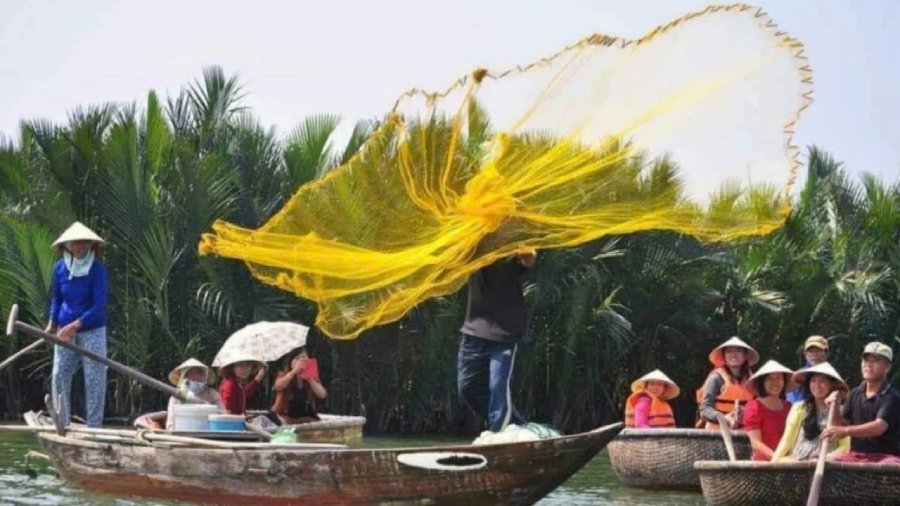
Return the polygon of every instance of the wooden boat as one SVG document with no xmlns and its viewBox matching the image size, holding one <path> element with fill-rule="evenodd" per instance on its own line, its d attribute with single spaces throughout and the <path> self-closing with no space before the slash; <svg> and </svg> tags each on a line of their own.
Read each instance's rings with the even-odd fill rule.
<svg viewBox="0 0 900 506">
<path fill-rule="evenodd" d="M 608 446 L 608 452 L 612 467 L 619 480 L 626 486 L 649 489 L 700 491 L 700 478 L 693 466 L 694 462 L 700 460 L 728 460 L 726 449 L 720 432 L 702 429 L 624 429 Z M 732 431 L 733 441 L 737 459 L 749 459 L 751 454 L 750 442 L 744 431 Z"/>
<path fill-rule="evenodd" d="M 805 504 L 816 465 L 815 461 L 776 463 L 747 461 L 729 462 L 702 462 L 696 462 L 695 467 L 699 473 L 704 497 L 709 505 L 756 505 Z M 825 472 L 818 504 L 825 506 L 900 505 L 900 465 L 830 462 L 826 461 Z"/>
<path fill-rule="evenodd" d="M 317 448 L 300 444 L 231 443 L 215 442 L 216 446 L 170 440 L 171 436 L 149 434 L 163 439 L 149 441 L 141 436 L 129 438 L 125 430 L 122 435 L 71 431 L 62 436 L 44 427 L 38 435 L 40 444 L 61 477 L 76 487 L 124 496 L 138 496 L 218 504 L 293 505 L 417 504 L 454 505 L 532 504 L 559 486 L 595 456 L 622 428 L 622 424 L 614 424 L 580 434 L 535 441 L 476 446 L 462 445 L 421 448 L 375 449 Z"/>
</svg>

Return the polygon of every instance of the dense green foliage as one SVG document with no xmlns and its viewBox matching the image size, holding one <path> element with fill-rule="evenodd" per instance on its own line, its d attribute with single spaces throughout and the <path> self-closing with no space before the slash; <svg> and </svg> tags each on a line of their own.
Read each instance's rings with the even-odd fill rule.
<svg viewBox="0 0 900 506">
<path fill-rule="evenodd" d="M 243 94 L 237 80 L 212 67 L 203 77 L 164 102 L 153 92 L 141 106 L 110 104 L 77 109 L 63 126 L 40 120 L 23 122 L 19 139 L 0 139 L 0 308 L 5 314 L 13 302 L 21 304 L 23 320 L 44 326 L 54 236 L 78 218 L 108 239 L 103 255 L 111 276 L 109 341 L 111 357 L 159 377 L 190 355 L 209 362 L 228 333 L 252 321 L 284 319 L 312 323 L 316 308 L 309 303 L 254 281 L 241 263 L 197 256 L 198 237 L 217 217 L 255 228 L 273 214 L 299 185 L 319 177 L 355 153 L 376 124 L 372 120 L 357 123 L 345 146 L 333 143 L 339 119 L 331 114 L 307 117 L 286 137 L 262 125 L 241 104 Z M 799 345 L 811 332 L 833 337 L 833 362 L 852 382 L 859 379 L 858 352 L 866 341 L 878 339 L 895 345 L 900 335 L 900 182 L 883 182 L 866 175 L 856 182 L 827 154 L 813 147 L 808 152 L 807 178 L 785 227 L 769 236 L 728 245 L 707 245 L 674 234 L 655 233 L 605 238 L 573 250 L 542 252 L 526 289 L 535 309 L 533 328 L 538 341 L 522 347 L 517 358 L 514 398 L 525 415 L 572 431 L 617 419 L 631 379 L 660 366 L 683 387 L 677 413 L 683 425 L 693 418 L 692 392 L 708 372 L 707 352 L 735 332 L 757 347 L 762 355 L 795 367 L 800 365 Z M 476 420 L 458 402 L 455 383 L 456 335 L 464 313 L 464 293 L 425 303 L 398 323 L 374 329 L 353 342 L 328 341 L 314 332 L 310 339 L 329 390 L 329 411 L 368 415 L 370 430 L 431 431 L 475 429 Z M 50 348 L 44 348 L 0 374 L 2 407 L 8 417 L 38 406 L 49 381 Z M 163 406 L 165 399 L 122 376 L 111 375 L 109 415 L 128 417 Z M 5 338 L 0 348 L 5 357 L 27 344 L 27 338 Z M 676 169 L 662 161 L 640 161 L 661 177 Z M 472 123 L 482 136 L 489 128 L 484 117 Z"/>
</svg>

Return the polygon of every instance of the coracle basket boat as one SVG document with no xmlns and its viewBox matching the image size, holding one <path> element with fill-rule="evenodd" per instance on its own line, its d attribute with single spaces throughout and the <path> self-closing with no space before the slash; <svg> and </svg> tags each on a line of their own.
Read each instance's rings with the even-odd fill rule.
<svg viewBox="0 0 900 506">
<path fill-rule="evenodd" d="M 729 460 L 721 432 L 703 429 L 625 429 L 607 446 L 613 470 L 621 482 L 627 486 L 647 489 L 700 491 L 700 482 L 699 475 L 692 464 L 697 461 Z M 732 431 L 732 437 L 737 459 L 749 459 L 752 454 L 749 439 L 744 431 Z"/>
<path fill-rule="evenodd" d="M 359 416 L 350 416 L 327 414 L 319 414 L 320 421 L 306 423 L 292 426 L 300 441 L 308 441 L 350 444 L 359 443 L 363 436 L 363 428 L 367 418 Z"/>
<path fill-rule="evenodd" d="M 807 499 L 816 465 L 816 461 L 774 463 L 749 461 L 728 462 L 714 461 L 701 461 L 694 464 L 699 474 L 704 497 L 709 505 L 758 505 L 765 506 L 805 504 Z M 825 471 L 819 498 L 819 506 L 900 505 L 900 465 L 859 463 L 826 462 Z"/>
</svg>

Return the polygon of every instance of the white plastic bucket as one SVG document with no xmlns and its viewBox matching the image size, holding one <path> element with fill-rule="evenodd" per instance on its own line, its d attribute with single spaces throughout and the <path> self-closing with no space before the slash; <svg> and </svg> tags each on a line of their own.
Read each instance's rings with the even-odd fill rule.
<svg viewBox="0 0 900 506">
<path fill-rule="evenodd" d="M 219 413 L 218 407 L 214 405 L 196 404 L 176 404 L 174 407 L 174 418 L 175 416 L 174 430 L 179 431 L 204 431 L 208 430 L 208 417 Z"/>
</svg>

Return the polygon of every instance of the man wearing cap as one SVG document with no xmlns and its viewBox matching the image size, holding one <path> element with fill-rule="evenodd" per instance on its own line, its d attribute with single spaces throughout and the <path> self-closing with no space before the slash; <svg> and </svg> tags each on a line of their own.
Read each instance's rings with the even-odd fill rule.
<svg viewBox="0 0 900 506">
<path fill-rule="evenodd" d="M 108 348 L 106 332 L 108 279 L 107 270 L 98 257 L 103 239 L 83 224 L 75 222 L 52 244 L 63 256 L 53 267 L 51 280 L 49 321 L 46 329 L 47 333 L 56 333 L 60 339 L 71 342 L 105 357 Z M 64 425 L 69 425 L 71 409 L 70 397 L 71 381 L 80 359 L 84 374 L 86 406 L 86 422 L 89 427 L 100 427 L 103 421 L 106 393 L 106 366 L 62 346 L 55 346 L 52 379 L 53 400 L 62 397 L 63 405 L 58 407 Z"/>
<path fill-rule="evenodd" d="M 796 372 L 799 372 L 811 367 L 827 362 L 829 354 L 829 345 L 827 339 L 819 335 L 812 335 L 807 338 L 803 346 L 806 364 Z M 793 404 L 804 401 L 805 399 L 805 394 L 801 386 L 796 384 L 792 384 L 792 388 L 787 392 L 786 399 Z"/>
<path fill-rule="evenodd" d="M 900 396 L 887 380 L 887 375 L 891 368 L 893 353 L 891 347 L 879 342 L 871 342 L 864 348 L 861 366 L 864 382 L 850 391 L 847 401 L 832 420 L 832 426 L 822 431 L 822 437 L 851 437 L 851 449 L 849 453 L 836 456 L 834 460 L 871 462 L 888 461 L 900 461 L 900 440 Z M 833 392 L 828 398 L 826 402 L 830 404 L 836 401 L 838 392 Z"/>
</svg>

